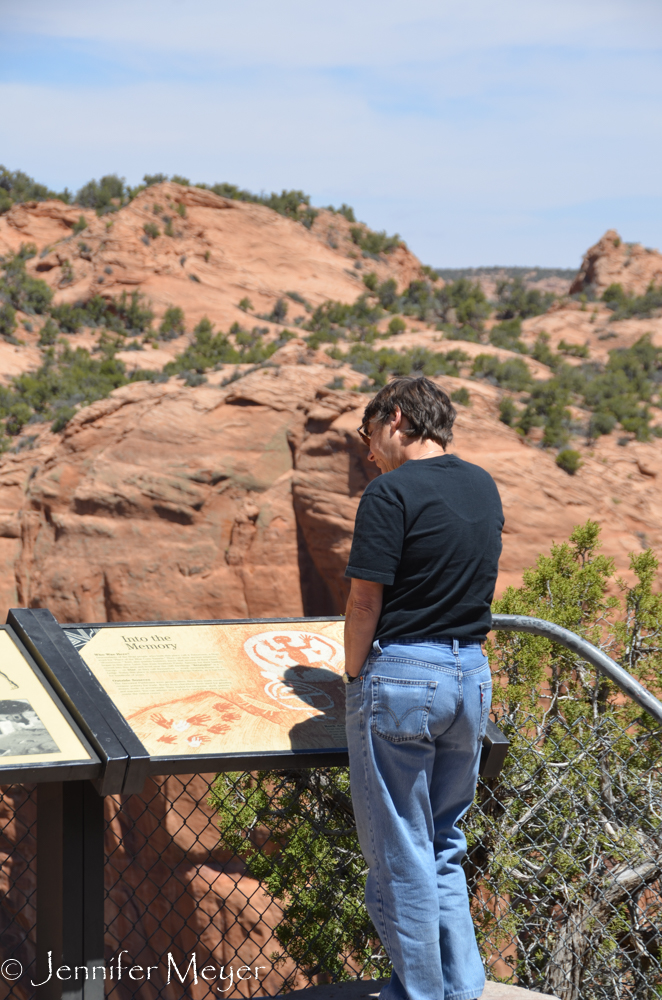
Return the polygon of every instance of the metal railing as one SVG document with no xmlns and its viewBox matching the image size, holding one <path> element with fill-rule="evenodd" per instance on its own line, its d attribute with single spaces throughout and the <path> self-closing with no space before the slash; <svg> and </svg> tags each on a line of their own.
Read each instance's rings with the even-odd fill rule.
<svg viewBox="0 0 662 1000">
<path fill-rule="evenodd" d="M 140 795 L 108 796 L 105 801 L 105 994 L 114 999 L 273 995 L 316 982 L 388 975 L 388 963 L 362 904 L 365 869 L 354 828 L 346 767 L 149 778 Z M 489 977 L 554 994 L 564 1000 L 657 1000 L 662 992 L 662 705 L 604 653 L 577 636 L 541 620 L 495 614 L 494 628 L 546 636 L 607 675 L 646 712 L 638 713 L 616 699 L 591 712 L 576 701 L 557 713 L 524 711 L 501 697 L 495 684 L 494 716 L 511 741 L 510 753 L 499 777 L 480 779 L 474 805 L 463 822 L 469 846 L 465 867 L 477 930 Z M 0 816 L 1 885 L 0 997 L 32 998 L 36 947 L 35 792 L 27 787 L 5 787 Z M 2 978 L 12 958 L 24 967 L 20 981 Z"/>
</svg>

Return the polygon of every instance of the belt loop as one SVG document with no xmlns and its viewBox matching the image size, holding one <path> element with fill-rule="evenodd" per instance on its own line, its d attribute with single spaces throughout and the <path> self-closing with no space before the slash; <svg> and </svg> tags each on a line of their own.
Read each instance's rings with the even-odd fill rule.
<svg viewBox="0 0 662 1000">
<path fill-rule="evenodd" d="M 380 644 L 378 639 L 375 639 L 372 646 L 374 652 L 378 654 L 382 654 L 382 648 Z"/>
<path fill-rule="evenodd" d="M 452 651 L 454 655 L 458 655 L 459 653 L 459 642 L 457 639 L 453 639 Z"/>
</svg>

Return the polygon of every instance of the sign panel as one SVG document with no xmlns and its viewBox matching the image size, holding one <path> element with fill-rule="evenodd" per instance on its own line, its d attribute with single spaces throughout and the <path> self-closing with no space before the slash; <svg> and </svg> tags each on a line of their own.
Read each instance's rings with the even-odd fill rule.
<svg viewBox="0 0 662 1000">
<path fill-rule="evenodd" d="M 14 771 L 22 765 L 30 766 L 81 763 L 97 763 L 98 759 L 83 742 L 73 725 L 27 655 L 14 640 L 10 631 L 6 628 L 0 628 L 0 780 L 6 780 L 3 773 L 10 769 Z"/>
<path fill-rule="evenodd" d="M 152 757 L 264 753 L 345 749 L 343 672 L 344 668 L 343 621 L 306 621 L 200 624 L 158 624 L 118 626 L 63 626 L 64 632 Z"/>
</svg>

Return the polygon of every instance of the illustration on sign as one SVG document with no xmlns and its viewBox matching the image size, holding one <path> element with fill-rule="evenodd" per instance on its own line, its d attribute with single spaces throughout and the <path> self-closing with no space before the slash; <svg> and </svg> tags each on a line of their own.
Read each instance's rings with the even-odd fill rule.
<svg viewBox="0 0 662 1000">
<path fill-rule="evenodd" d="M 153 757 L 202 751 L 207 753 L 258 752 L 345 748 L 344 713 L 342 622 L 268 623 L 247 624 L 104 627 L 81 643 L 76 635 L 79 652 Z"/>
<path fill-rule="evenodd" d="M 17 764 L 54 763 L 60 761 L 85 761 L 91 759 L 89 754 L 30 664 L 25 658 L 7 630 L 0 629 L 0 661 L 2 665 L 0 672 L 0 767 Z"/>
<path fill-rule="evenodd" d="M 0 758 L 8 755 L 15 756 L 27 754 L 49 754 L 58 752 L 59 748 L 28 700 L 0 700 Z"/>
</svg>

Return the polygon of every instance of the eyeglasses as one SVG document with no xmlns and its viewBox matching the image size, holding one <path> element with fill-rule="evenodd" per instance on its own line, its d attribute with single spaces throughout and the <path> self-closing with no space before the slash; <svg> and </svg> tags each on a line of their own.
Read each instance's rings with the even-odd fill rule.
<svg viewBox="0 0 662 1000">
<path fill-rule="evenodd" d="M 357 432 L 361 440 L 366 446 L 370 447 L 371 434 L 366 433 L 363 428 L 364 425 L 357 428 Z"/>
</svg>

